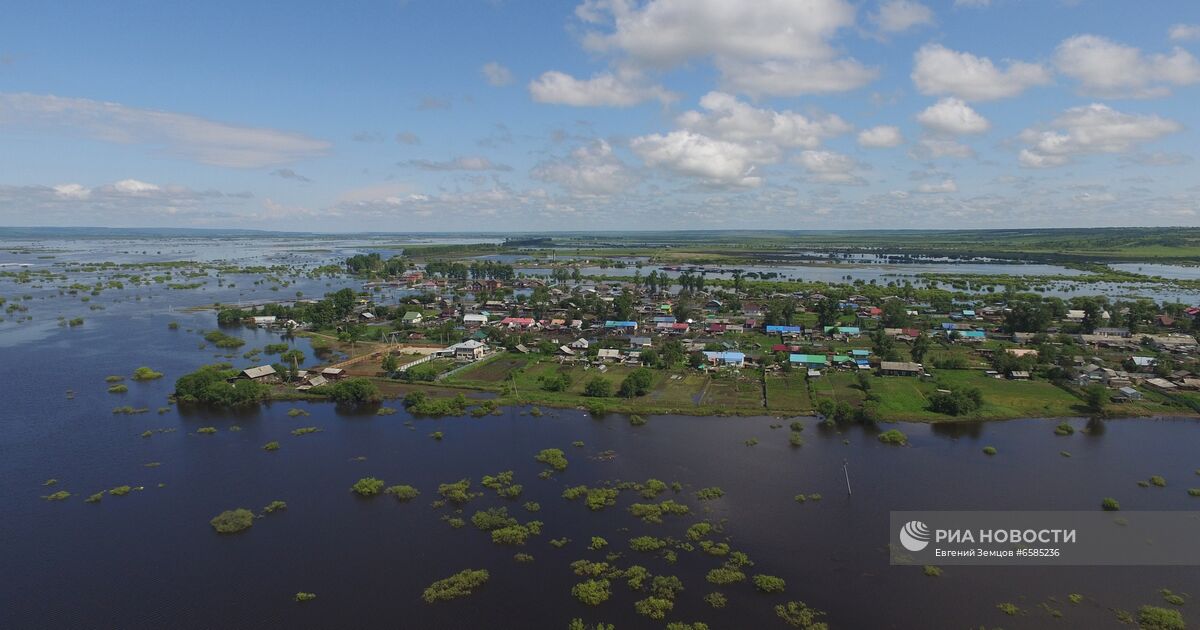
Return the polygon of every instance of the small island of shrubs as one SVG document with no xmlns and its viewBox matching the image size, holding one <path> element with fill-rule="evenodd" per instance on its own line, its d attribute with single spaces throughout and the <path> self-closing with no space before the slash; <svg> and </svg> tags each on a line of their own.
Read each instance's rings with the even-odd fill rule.
<svg viewBox="0 0 1200 630">
<path fill-rule="evenodd" d="M 241 532 L 253 526 L 254 516 L 250 510 L 243 508 L 225 511 L 210 520 L 211 525 L 219 534 L 231 534 Z"/>
<path fill-rule="evenodd" d="M 132 379 L 136 381 L 142 381 L 155 380 L 163 377 L 163 372 L 158 372 L 148 367 L 143 366 L 136 369 L 132 375 Z"/>
<path fill-rule="evenodd" d="M 394 485 L 384 489 L 384 494 L 390 495 L 396 498 L 397 501 L 406 502 L 412 500 L 418 497 L 420 493 L 417 489 L 409 485 Z"/>
<path fill-rule="evenodd" d="M 488 570 L 480 570 L 466 569 L 449 577 L 436 581 L 424 590 L 422 597 L 427 603 L 431 603 L 469 596 L 474 590 L 487 582 L 490 576 Z"/>
<path fill-rule="evenodd" d="M 384 481 L 380 479 L 372 477 L 367 477 L 359 479 L 349 490 L 363 497 L 371 497 L 379 494 L 384 489 Z"/>
<path fill-rule="evenodd" d="M 250 380 L 232 380 L 240 373 L 227 363 L 205 365 L 194 372 L 181 377 L 176 381 L 175 392 L 176 399 L 184 403 L 198 403 L 218 407 L 234 407 L 260 403 L 268 397 L 270 390 L 269 386 Z"/>
<path fill-rule="evenodd" d="M 568 465 L 568 461 L 564 453 L 561 449 L 553 448 L 548 449 L 544 449 L 535 456 L 535 460 L 550 467 L 556 471 L 560 472 L 566 469 Z"/>
</svg>

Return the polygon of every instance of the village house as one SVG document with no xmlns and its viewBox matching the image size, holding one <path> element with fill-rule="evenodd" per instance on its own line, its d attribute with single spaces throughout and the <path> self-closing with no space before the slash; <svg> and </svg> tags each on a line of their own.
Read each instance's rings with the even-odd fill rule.
<svg viewBox="0 0 1200 630">
<path fill-rule="evenodd" d="M 789 354 L 789 363 L 796 365 L 801 365 L 810 369 L 826 368 L 828 361 L 826 355 L 810 354 Z"/>
<path fill-rule="evenodd" d="M 345 370 L 341 368 L 328 367 L 321 370 L 321 375 L 328 380 L 341 380 L 345 375 Z"/>
<path fill-rule="evenodd" d="M 1125 402 L 1141 400 L 1143 396 L 1141 392 L 1132 387 L 1126 386 L 1118 389 L 1117 393 L 1111 398 L 1116 402 Z"/>
<path fill-rule="evenodd" d="M 306 391 L 315 387 L 319 387 L 328 383 L 328 381 L 323 375 L 306 371 L 301 371 L 298 375 L 301 384 L 295 388 L 299 391 Z"/>
<path fill-rule="evenodd" d="M 913 362 L 906 362 L 884 361 L 880 363 L 880 373 L 884 376 L 920 376 L 923 371 L 921 364 Z"/>
<path fill-rule="evenodd" d="M 1160 391 L 1169 393 L 1177 390 L 1178 386 L 1174 383 L 1162 378 L 1152 378 L 1146 379 L 1145 384 Z"/>
<path fill-rule="evenodd" d="M 1158 360 L 1153 357 L 1141 356 L 1133 356 L 1131 359 L 1138 369 L 1139 371 L 1146 372 L 1152 372 Z"/>
<path fill-rule="evenodd" d="M 804 328 L 801 326 L 775 325 L 768 325 L 764 328 L 767 334 L 778 334 L 782 337 L 798 337 L 804 335 Z"/>
<path fill-rule="evenodd" d="M 630 336 L 629 341 L 631 348 L 648 348 L 652 346 L 652 341 L 650 337 L 634 336 Z"/>
<path fill-rule="evenodd" d="M 452 345 L 440 351 L 439 354 L 453 358 L 457 361 L 475 361 L 480 359 L 487 355 L 489 349 L 486 343 L 475 340 L 469 340 Z"/>
<path fill-rule="evenodd" d="M 911 341 L 916 339 L 920 334 L 920 330 L 915 328 L 884 328 L 884 333 L 885 335 L 901 341 Z"/>
<path fill-rule="evenodd" d="M 484 292 L 493 292 L 503 288 L 503 284 L 501 281 L 492 279 L 473 281 L 469 286 L 470 290 L 475 293 Z"/>
<path fill-rule="evenodd" d="M 1151 344 L 1158 350 L 1179 353 L 1194 353 L 1198 348 L 1198 343 L 1195 337 L 1189 335 L 1179 334 L 1170 334 L 1166 335 L 1162 335 L 1144 336 L 1150 339 Z"/>
<path fill-rule="evenodd" d="M 238 378 L 243 379 L 266 383 L 267 382 L 278 382 L 280 379 L 274 367 L 270 365 L 264 365 L 262 366 L 248 368 L 241 371 Z"/>
<path fill-rule="evenodd" d="M 401 321 L 406 324 L 415 325 L 422 323 L 423 318 L 422 313 L 415 311 L 407 311 L 402 317 Z"/>
<path fill-rule="evenodd" d="M 620 361 L 620 352 L 618 349 L 606 348 L 600 348 L 597 353 L 597 359 L 603 362 L 612 361 Z"/>
<path fill-rule="evenodd" d="M 526 330 L 536 326 L 536 322 L 533 318 L 527 317 L 507 317 L 501 320 L 500 325 L 506 327 L 511 330 L 515 329 Z"/>
<path fill-rule="evenodd" d="M 474 313 L 468 313 L 463 315 L 463 325 L 469 328 L 474 328 L 487 324 L 488 318 L 486 315 Z"/>
<path fill-rule="evenodd" d="M 735 351 L 706 351 L 704 354 L 709 364 L 713 366 L 720 366 L 735 367 L 739 368 L 744 367 L 746 358 L 744 353 Z"/>
</svg>

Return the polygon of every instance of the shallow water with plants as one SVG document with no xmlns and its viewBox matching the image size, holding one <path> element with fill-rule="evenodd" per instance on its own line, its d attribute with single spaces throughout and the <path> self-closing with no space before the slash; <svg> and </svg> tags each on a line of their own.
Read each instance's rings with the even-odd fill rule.
<svg viewBox="0 0 1200 630">
<path fill-rule="evenodd" d="M 105 288 L 88 301 L 57 288 L 93 270 L 22 282 L 19 275 L 0 278 L 6 296 L 29 294 L 27 320 L 0 323 L 0 359 L 9 369 L 0 421 L 0 496 L 8 517 L 0 520 L 0 628 L 478 627 L 503 619 L 506 627 L 566 627 L 572 619 L 638 628 L 701 621 L 714 628 L 782 627 L 817 610 L 832 628 L 926 628 L 934 610 L 940 627 L 1120 627 L 1118 613 L 1149 604 L 1171 607 L 1200 591 L 1197 568 L 1056 568 L 890 567 L 887 545 L 889 509 L 1099 509 L 1108 497 L 1122 510 L 1194 510 L 1200 505 L 1189 489 L 1200 486 L 1200 423 L 1193 419 L 1029 420 L 983 423 L 887 424 L 829 429 L 813 418 L 590 415 L 582 410 L 520 407 L 435 419 L 412 416 L 398 400 L 356 409 L 300 400 L 220 412 L 166 402 L 176 379 L 203 364 L 228 360 L 240 368 L 265 361 L 243 353 L 283 342 L 313 358 L 319 350 L 310 340 L 251 327 L 216 328 L 213 311 L 191 309 L 217 302 L 269 300 L 298 292 L 314 297 L 359 282 L 343 276 L 280 276 L 243 269 L 170 280 L 204 285 L 172 290 L 166 282 Z M 274 246 L 243 251 L 239 266 L 263 263 Z M 287 263 L 312 268 L 330 255 L 317 253 Z M 127 246 L 108 243 L 107 255 L 119 259 Z M 370 243 L 349 243 L 346 251 L 368 251 Z M 894 428 L 904 439 L 878 439 Z"/>
<path fill-rule="evenodd" d="M 1194 509 L 1185 488 L 1198 467 L 1194 420 L 1073 420 L 1074 435 L 1054 435 L 1058 421 L 1028 420 L 980 424 L 899 424 L 906 445 L 885 444 L 859 426 L 838 432 L 801 418 L 805 445 L 794 447 L 779 419 L 654 416 L 638 427 L 619 415 L 596 419 L 581 411 L 508 408 L 490 416 L 430 419 L 347 411 L 325 403 L 280 403 L 237 414 L 173 408 L 161 414 L 112 415 L 103 377 L 123 363 L 146 363 L 174 375 L 195 360 L 178 351 L 163 320 L 130 351 L 118 330 L 58 348 L 53 359 L 28 366 L 11 393 L 2 429 L 4 502 L 12 511 L 2 526 L 5 545 L 3 595 L 3 627 L 377 627 L 403 620 L 408 627 L 466 627 L 504 618 L 532 627 L 564 627 L 572 617 L 630 627 L 659 627 L 664 623 L 639 614 L 635 603 L 648 597 L 615 578 L 607 601 L 592 607 L 571 594 L 573 586 L 588 580 L 571 567 L 578 560 L 644 567 L 651 576 L 677 577 L 683 586 L 665 620 L 705 621 L 713 627 L 784 627 L 774 608 L 795 600 L 826 613 L 832 627 L 922 627 L 931 609 L 939 610 L 940 627 L 1002 624 L 1006 627 L 1115 627 L 1114 611 L 1159 602 L 1159 589 L 1195 593 L 1200 580 L 1195 568 L 945 568 L 940 575 L 887 564 L 887 512 L 891 509 L 1099 509 L 1101 497 L 1117 497 L 1122 509 Z M 541 521 L 540 531 L 515 546 L 471 524 L 474 513 L 502 507 L 515 522 Z M 432 584 L 467 569 L 488 571 L 489 578 L 464 598 L 428 603 L 421 596 Z M 714 585 L 709 573 L 726 565 L 722 544 L 749 557 L 744 580 Z M 156 407 L 171 387 L 166 379 L 130 383 L 130 405 Z M 350 488 L 366 477 L 417 490 L 416 498 L 355 494 Z M 240 507 L 256 513 L 252 526 L 236 533 L 218 534 L 209 520 Z M 562 493 L 580 486 L 621 489 L 598 511 Z M 630 512 L 630 507 L 669 501 L 687 506 L 687 514 L 661 514 L 656 522 Z M 440 484 L 471 480 L 466 503 L 437 506 Z M 544 449 L 560 449 L 568 464 L 560 471 L 536 460 Z M 750 576 L 778 576 L 785 584 L 783 592 L 761 592 Z M 75 382 L 74 399 L 32 383 Z M 89 504 L 84 498 L 125 484 L 134 490 Z M 73 496 L 61 501 L 42 500 L 50 480 Z M 715 527 L 700 542 L 688 539 L 689 528 L 704 521 Z M 1164 477 L 1168 487 L 1140 488 L 1135 480 Z M 500 489 L 521 485 L 513 499 L 483 484 L 485 475 Z M 321 429 L 302 438 L 290 434 L 302 425 Z M 853 494 L 846 495 L 842 463 L 848 464 Z M 1010 602 L 1022 612 L 1013 618 L 996 606 Z M 720 609 L 705 600 L 714 592 L 727 600 Z M 665 545 L 630 542 L 642 537 L 670 541 Z M 986 444 L 999 452 L 991 458 L 980 453 Z M 796 494 L 822 498 L 798 503 Z M 287 509 L 265 511 L 276 500 Z M 609 543 L 594 550 L 593 537 Z"/>
</svg>

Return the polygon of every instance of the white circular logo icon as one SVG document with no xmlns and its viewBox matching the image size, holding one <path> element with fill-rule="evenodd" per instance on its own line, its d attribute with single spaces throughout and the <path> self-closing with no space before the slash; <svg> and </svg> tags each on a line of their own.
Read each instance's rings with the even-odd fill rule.
<svg viewBox="0 0 1200 630">
<path fill-rule="evenodd" d="M 923 550 L 929 543 L 930 539 L 930 531 L 924 522 L 914 520 L 907 523 L 901 528 L 899 535 L 900 541 L 904 548 L 910 551 L 915 552 Z"/>
</svg>

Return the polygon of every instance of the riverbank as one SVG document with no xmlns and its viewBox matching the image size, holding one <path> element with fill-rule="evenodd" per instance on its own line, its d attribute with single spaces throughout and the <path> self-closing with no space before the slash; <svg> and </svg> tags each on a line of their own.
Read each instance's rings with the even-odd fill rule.
<svg viewBox="0 0 1200 630">
<path fill-rule="evenodd" d="M 513 388 L 511 380 L 506 386 L 464 382 L 410 383 L 379 377 L 365 377 L 380 389 L 385 406 L 394 406 L 412 392 L 422 392 L 432 399 L 447 399 L 463 394 L 469 407 L 486 403 L 500 407 L 538 406 L 553 409 L 580 409 L 597 416 L 608 414 L 752 417 L 825 417 L 816 406 L 791 403 L 810 400 L 805 392 L 778 392 L 773 378 L 765 388 L 753 384 L 697 379 L 660 383 L 646 396 L 630 398 L 612 397 L 596 398 L 570 392 L 550 392 L 538 389 Z M 1029 418 L 1051 420 L 1067 418 L 1200 418 L 1195 410 L 1154 400 L 1115 404 L 1099 413 L 1088 409 L 1079 398 L 1048 383 L 1029 384 L 1039 392 L 1037 397 L 1025 398 L 1018 393 L 1002 395 L 993 390 L 985 393 L 984 404 L 980 411 L 956 416 L 931 411 L 920 388 L 934 386 L 911 379 L 888 379 L 881 398 L 878 415 L 867 424 L 903 422 L 931 424 L 977 421 L 995 422 Z M 817 401 L 841 394 L 842 402 L 851 407 L 851 415 L 842 418 L 842 423 L 863 421 L 853 414 L 863 401 L 849 402 L 855 395 L 865 395 L 847 383 L 832 383 L 825 381 L 816 391 Z M 328 401 L 327 397 L 308 392 L 299 392 L 286 387 L 275 387 L 270 396 L 271 401 Z M 689 384 L 701 387 L 694 396 L 687 394 Z M 1007 381 L 996 381 L 1002 386 L 1012 384 Z M 771 392 L 764 401 L 762 391 Z"/>
</svg>

